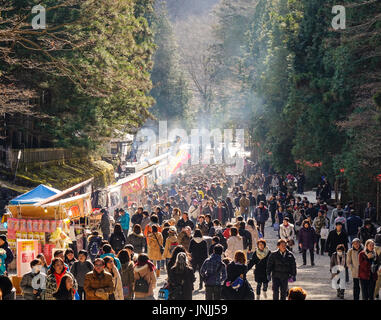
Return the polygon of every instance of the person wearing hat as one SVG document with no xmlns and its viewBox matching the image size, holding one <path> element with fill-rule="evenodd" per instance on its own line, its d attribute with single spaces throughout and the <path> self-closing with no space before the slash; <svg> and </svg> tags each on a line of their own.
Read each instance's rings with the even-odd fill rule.
<svg viewBox="0 0 381 320">
<path fill-rule="evenodd" d="M 377 256 L 379 267 L 381 264 L 381 234 L 377 234 L 375 237 L 375 246 L 374 250 Z M 380 267 L 377 273 L 378 277 L 378 278 L 376 282 L 374 294 L 374 299 L 379 299 L 379 291 L 381 287 L 381 268 Z"/>
<path fill-rule="evenodd" d="M 5 268 L 6 271 L 8 271 L 8 265 L 13 261 L 14 257 L 14 256 L 8 244 L 6 235 L 0 235 L 0 249 L 3 249 L 5 252 L 6 256 L 4 260 Z"/>
<path fill-rule="evenodd" d="M 354 238 L 352 241 L 352 248 L 349 249 L 347 255 L 347 265 L 351 272 L 353 280 L 353 294 L 354 300 L 359 300 L 360 296 L 360 290 L 359 269 L 359 253 L 363 250 L 363 246 L 358 238 Z"/>
<path fill-rule="evenodd" d="M 348 237 L 347 233 L 343 230 L 343 224 L 339 221 L 337 222 L 336 223 L 336 228 L 333 230 L 329 232 L 326 243 L 326 251 L 330 257 L 331 257 L 336 250 L 336 249 L 339 244 L 343 244 L 346 252 L 348 249 Z"/>
</svg>

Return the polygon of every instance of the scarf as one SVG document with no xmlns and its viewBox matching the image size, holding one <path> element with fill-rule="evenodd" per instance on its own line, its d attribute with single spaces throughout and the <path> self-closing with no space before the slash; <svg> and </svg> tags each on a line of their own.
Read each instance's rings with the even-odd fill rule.
<svg viewBox="0 0 381 320">
<path fill-rule="evenodd" d="M 340 265 L 345 267 L 346 265 L 346 254 L 344 251 L 343 254 L 341 257 L 336 253 L 336 265 Z"/>
<path fill-rule="evenodd" d="M 63 271 L 59 274 L 55 272 L 54 273 L 57 285 L 57 289 L 59 286 L 62 278 L 66 273 L 68 268 L 65 266 L 64 265 Z"/>
<path fill-rule="evenodd" d="M 267 255 L 269 251 L 269 250 L 266 246 L 263 251 L 258 248 L 256 248 L 255 252 L 259 260 L 260 260 L 264 259 Z"/>
</svg>

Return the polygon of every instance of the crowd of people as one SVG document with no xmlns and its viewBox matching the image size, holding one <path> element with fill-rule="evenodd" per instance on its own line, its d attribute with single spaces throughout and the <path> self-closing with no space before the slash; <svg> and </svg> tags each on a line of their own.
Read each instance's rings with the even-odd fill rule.
<svg viewBox="0 0 381 320">
<path fill-rule="evenodd" d="M 199 292 L 205 286 L 205 300 L 249 300 L 267 298 L 268 287 L 272 282 L 272 300 L 305 299 L 308 294 L 301 288 L 288 288 L 297 278 L 296 254 L 302 254 L 303 265 L 307 265 L 307 251 L 311 266 L 315 266 L 315 254 L 329 254 L 332 285 L 337 291 L 337 297 L 344 298 L 345 285 L 349 280 L 349 269 L 353 280 L 353 299 L 371 300 L 377 299 L 381 283 L 381 232 L 375 227 L 374 208 L 369 204 L 362 220 L 351 201 L 343 208 L 339 203 L 328 217 L 328 201 L 331 197 L 331 189 L 326 177 L 318 187 L 316 203 L 312 203 L 303 195 L 305 178 L 301 172 L 295 176 L 265 175 L 249 164 L 241 176 L 227 176 L 221 166 L 187 166 L 182 174 L 175 176 L 169 185 L 156 186 L 145 193 L 142 205 L 116 209 L 112 214 L 103 208 L 100 229 L 92 231 L 82 249 L 77 252 L 77 246 L 55 252 L 51 264 L 48 266 L 42 253 L 30 263 L 31 271 L 23 276 L 20 286 L 25 300 L 94 300 L 155 299 L 154 290 L 161 273 L 166 275 L 166 283 L 159 291 L 160 297 L 172 300 L 191 300 L 194 293 L 197 272 L 199 279 Z M 270 224 L 278 236 L 276 248 L 270 248 L 265 233 L 265 226 Z M 248 280 L 247 274 L 253 268 L 255 285 Z M 0 249 L 6 247 L 6 239 L 3 235 L 0 239 Z M 1 289 L 3 298 L 7 294 L 2 284 Z M 6 275 L 2 275 L 1 283 L 6 282 Z"/>
</svg>

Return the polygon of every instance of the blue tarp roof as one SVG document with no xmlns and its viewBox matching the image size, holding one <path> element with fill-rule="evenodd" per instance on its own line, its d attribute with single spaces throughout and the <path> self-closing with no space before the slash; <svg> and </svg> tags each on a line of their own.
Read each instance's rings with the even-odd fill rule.
<svg viewBox="0 0 381 320">
<path fill-rule="evenodd" d="M 27 204 L 32 204 L 37 203 L 44 199 L 48 198 L 60 192 L 62 192 L 61 191 L 41 184 L 34 189 L 17 197 L 13 199 L 9 202 L 10 205 Z"/>
</svg>

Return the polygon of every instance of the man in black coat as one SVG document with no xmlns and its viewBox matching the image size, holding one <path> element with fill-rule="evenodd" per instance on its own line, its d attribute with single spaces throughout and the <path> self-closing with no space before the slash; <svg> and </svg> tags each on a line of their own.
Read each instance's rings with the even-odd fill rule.
<svg viewBox="0 0 381 320">
<path fill-rule="evenodd" d="M 141 224 L 143 217 L 143 209 L 144 211 L 143 207 L 138 207 L 137 212 L 133 215 L 131 219 L 131 224 L 132 222 L 133 226 L 137 224 L 141 225 Z"/>
<path fill-rule="evenodd" d="M 358 237 L 363 245 L 365 245 L 365 242 L 369 239 L 374 239 L 377 232 L 377 230 L 372 223 L 370 219 L 365 219 L 364 224 L 365 225 L 361 227 L 358 233 Z"/>
<path fill-rule="evenodd" d="M 189 219 L 188 214 L 187 212 L 183 212 L 182 217 L 177 223 L 176 227 L 177 227 L 178 232 L 180 232 L 187 226 L 189 226 L 192 230 L 194 229 L 194 225 L 192 221 L 190 220 Z"/>
<path fill-rule="evenodd" d="M 296 261 L 294 256 L 287 248 L 287 244 L 285 240 L 279 238 L 277 245 L 279 249 L 271 253 L 268 259 L 267 266 L 267 277 L 269 282 L 272 275 L 273 293 L 273 300 L 279 300 L 279 290 L 280 292 L 280 300 L 286 300 L 288 288 L 288 279 L 292 278 L 295 279 L 297 273 L 296 266 Z"/>
<path fill-rule="evenodd" d="M 220 221 L 222 225 L 225 225 L 229 218 L 228 213 L 226 208 L 222 206 L 222 202 L 223 201 L 219 200 L 216 208 L 214 208 L 213 213 L 213 217 L 212 215 L 213 220 L 216 219 Z"/>
<path fill-rule="evenodd" d="M 348 249 L 348 237 L 347 233 L 343 230 L 343 224 L 339 221 L 337 222 L 336 223 L 336 228 L 333 230 L 329 232 L 328 237 L 326 241 L 326 251 L 330 257 L 331 257 L 334 252 L 335 252 L 337 247 L 340 244 L 344 244 L 346 253 Z"/>
<path fill-rule="evenodd" d="M 251 233 L 247 230 L 245 229 L 246 223 L 243 221 L 242 221 L 239 226 L 239 235 L 242 236 L 243 240 L 243 248 L 245 251 L 245 253 L 247 249 L 249 253 L 250 252 L 252 251 L 252 238 Z"/>
</svg>

